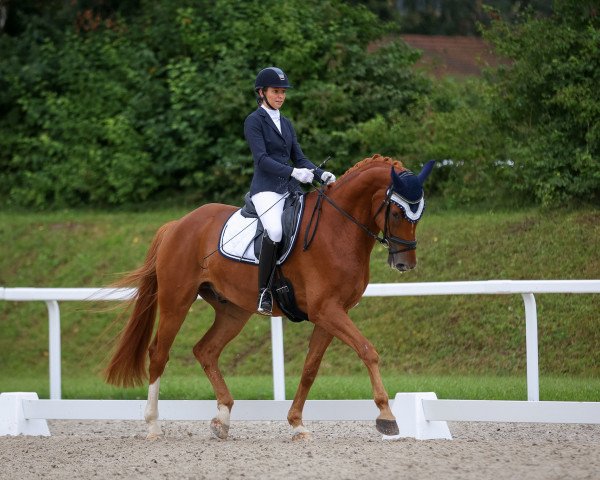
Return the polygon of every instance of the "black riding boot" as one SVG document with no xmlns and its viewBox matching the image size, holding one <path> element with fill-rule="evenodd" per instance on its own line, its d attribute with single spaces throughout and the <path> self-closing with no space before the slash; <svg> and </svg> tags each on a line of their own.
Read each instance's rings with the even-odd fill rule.
<svg viewBox="0 0 600 480">
<path fill-rule="evenodd" d="M 263 237 L 259 260 L 258 285 L 258 289 L 259 293 L 257 310 L 261 315 L 272 316 L 273 299 L 270 287 L 272 276 L 276 263 L 277 256 L 276 255 L 278 243 L 274 242 L 265 234 Z"/>
</svg>

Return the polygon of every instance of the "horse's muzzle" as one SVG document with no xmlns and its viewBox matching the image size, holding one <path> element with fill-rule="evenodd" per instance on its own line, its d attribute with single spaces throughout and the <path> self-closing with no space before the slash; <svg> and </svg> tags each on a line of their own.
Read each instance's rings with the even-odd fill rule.
<svg viewBox="0 0 600 480">
<path fill-rule="evenodd" d="M 407 271 L 415 268 L 416 264 L 416 259 L 415 250 L 391 254 L 388 255 L 388 265 L 393 268 L 401 272 Z"/>
</svg>

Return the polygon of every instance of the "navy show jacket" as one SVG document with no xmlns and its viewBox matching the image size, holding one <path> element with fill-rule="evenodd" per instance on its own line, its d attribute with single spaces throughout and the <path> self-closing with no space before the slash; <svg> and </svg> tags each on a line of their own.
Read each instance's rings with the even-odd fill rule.
<svg viewBox="0 0 600 480">
<path fill-rule="evenodd" d="M 254 164 L 254 173 L 251 184 L 250 195 L 265 191 L 283 193 L 299 189 L 299 182 L 290 176 L 294 168 L 302 168 L 315 169 L 315 165 L 304 155 L 296 138 L 296 134 L 290 121 L 282 115 L 280 116 L 281 134 L 265 108 L 260 107 L 247 117 L 244 123 L 244 135 L 252 153 Z M 314 173 L 316 178 L 320 178 L 324 170 L 317 168 Z"/>
</svg>

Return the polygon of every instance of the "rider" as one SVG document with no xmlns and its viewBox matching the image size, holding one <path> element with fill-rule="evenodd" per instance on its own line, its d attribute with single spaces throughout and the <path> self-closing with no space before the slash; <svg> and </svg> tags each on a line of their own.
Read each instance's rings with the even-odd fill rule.
<svg viewBox="0 0 600 480">
<path fill-rule="evenodd" d="M 276 262 L 276 250 L 282 238 L 282 223 L 281 218 L 284 205 L 283 199 L 290 193 L 299 189 L 299 183 L 312 183 L 315 174 L 325 185 L 334 182 L 336 177 L 331 173 L 316 167 L 303 153 L 298 142 L 291 122 L 278 111 L 285 101 L 287 88 L 292 88 L 285 73 L 277 67 L 268 67 L 259 72 L 255 81 L 255 93 L 259 107 L 246 118 L 244 125 L 244 135 L 254 158 L 254 171 L 250 191 L 252 201 L 264 227 L 264 233 L 259 260 L 258 287 L 259 291 L 257 312 L 261 314 L 271 316 L 273 303 L 270 285 Z"/>
</svg>

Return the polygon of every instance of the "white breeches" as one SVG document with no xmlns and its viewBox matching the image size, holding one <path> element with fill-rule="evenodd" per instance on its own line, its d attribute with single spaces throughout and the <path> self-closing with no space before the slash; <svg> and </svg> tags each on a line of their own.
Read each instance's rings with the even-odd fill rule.
<svg viewBox="0 0 600 480">
<path fill-rule="evenodd" d="M 289 195 L 289 193 L 280 194 L 275 192 L 266 191 L 257 193 L 251 197 L 252 201 L 264 227 L 270 239 L 274 242 L 280 242 L 282 238 L 282 215 L 285 201 L 283 199 Z"/>
</svg>

